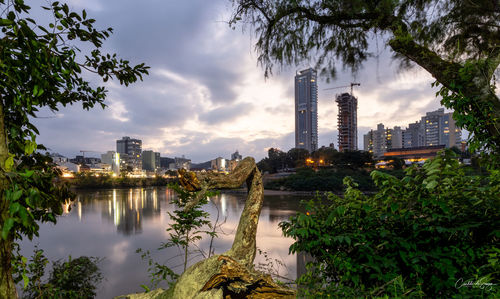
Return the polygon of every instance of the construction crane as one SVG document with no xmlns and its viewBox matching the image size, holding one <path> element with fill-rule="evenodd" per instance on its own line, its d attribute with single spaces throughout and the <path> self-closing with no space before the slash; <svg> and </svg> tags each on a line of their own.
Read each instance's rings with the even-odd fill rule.
<svg viewBox="0 0 500 299">
<path fill-rule="evenodd" d="M 324 90 L 330 90 L 344 88 L 350 87 L 351 89 L 351 96 L 353 96 L 353 87 L 356 86 L 360 86 L 360 83 L 350 83 L 350 85 L 341 86 L 329 88 L 323 89 Z"/>
</svg>

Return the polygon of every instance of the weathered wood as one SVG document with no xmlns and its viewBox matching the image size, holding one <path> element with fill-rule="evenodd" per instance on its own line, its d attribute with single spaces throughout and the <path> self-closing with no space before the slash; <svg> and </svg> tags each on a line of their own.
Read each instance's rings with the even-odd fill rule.
<svg viewBox="0 0 500 299">
<path fill-rule="evenodd" d="M 241 298 L 269 299 L 274 298 L 295 298 L 295 290 L 276 284 L 269 275 L 254 270 L 253 263 L 256 253 L 256 236 L 258 223 L 263 201 L 263 187 L 261 174 L 257 167 L 253 158 L 248 157 L 241 161 L 233 172 L 229 175 L 216 173 L 197 174 L 183 170 L 179 171 L 181 185 L 188 191 L 203 190 L 192 202 L 187 204 L 185 209 L 189 209 L 197 204 L 206 190 L 213 189 L 238 188 L 246 181 L 248 189 L 248 194 L 231 249 L 222 254 L 212 256 L 189 267 L 179 278 L 172 288 L 163 292 L 155 292 L 149 297 L 143 297 L 149 293 L 130 295 L 116 298 L 153 298 L 157 299 L 172 298 L 214 299 Z"/>
<path fill-rule="evenodd" d="M 167 298 L 230 298 L 234 297 L 243 298 L 291 298 L 295 296 L 295 291 L 281 286 L 275 283 L 270 276 L 254 270 L 253 263 L 256 253 L 256 236 L 258 223 L 263 201 L 263 187 L 261 174 L 257 167 L 253 158 L 247 157 L 239 163 L 235 170 L 230 175 L 214 173 L 196 174 L 180 170 L 180 184 L 189 191 L 213 189 L 238 188 L 246 181 L 248 189 L 248 196 L 242 213 L 231 249 L 220 255 L 215 255 L 190 267 L 181 275 L 173 289 L 163 294 Z"/>
</svg>

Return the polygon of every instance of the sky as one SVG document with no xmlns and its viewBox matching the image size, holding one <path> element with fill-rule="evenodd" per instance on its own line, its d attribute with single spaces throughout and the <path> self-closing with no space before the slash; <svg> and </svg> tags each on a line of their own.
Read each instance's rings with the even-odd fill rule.
<svg viewBox="0 0 500 299">
<path fill-rule="evenodd" d="M 227 23 L 232 11 L 231 0 L 188 0 L 180 1 L 146 0 L 67 0 L 68 5 L 75 11 L 86 10 L 89 16 L 96 19 L 96 28 L 114 28 L 114 34 L 104 43 L 103 51 L 114 53 L 134 64 L 145 63 L 150 66 L 150 75 L 128 87 L 121 86 L 116 80 L 105 83 L 92 76 L 87 77 L 92 83 L 107 86 L 107 109 L 96 108 L 86 111 L 78 104 L 53 111 L 42 109 L 34 121 L 40 132 L 37 140 L 51 150 L 71 158 L 85 150 L 85 155 L 99 157 L 101 153 L 116 149 L 116 140 L 125 136 L 141 139 L 143 150 L 159 151 L 162 157 L 179 157 L 183 155 L 195 164 L 219 157 L 229 158 L 236 149 L 244 156 L 253 156 L 257 161 L 267 156 L 267 150 L 272 147 L 287 151 L 294 146 L 294 76 L 297 71 L 311 67 L 315 63 L 311 62 L 275 69 L 271 78 L 265 78 L 263 68 L 257 64 L 257 55 L 254 49 L 256 39 L 250 28 L 237 27 L 233 31 Z M 400 71 L 398 62 L 391 59 L 392 52 L 379 41 L 372 40 L 371 46 L 374 55 L 355 76 L 338 64 L 338 78 L 327 83 L 325 77 L 318 80 L 318 110 L 319 146 L 333 144 L 337 147 L 337 107 L 334 101 L 335 93 L 346 92 L 350 89 L 323 90 L 332 87 L 348 85 L 352 82 L 358 82 L 362 85 L 354 88 L 354 94 L 358 99 L 358 148 L 363 149 L 362 135 L 381 122 L 388 127 L 407 125 L 420 119 L 425 113 L 442 107 L 435 95 L 437 89 L 430 88 L 434 78 L 418 66 L 408 71 Z M 48 19 L 40 9 L 34 9 L 31 16 L 43 21 Z M 34 7 L 41 2 L 33 0 L 28 2 Z"/>
</svg>

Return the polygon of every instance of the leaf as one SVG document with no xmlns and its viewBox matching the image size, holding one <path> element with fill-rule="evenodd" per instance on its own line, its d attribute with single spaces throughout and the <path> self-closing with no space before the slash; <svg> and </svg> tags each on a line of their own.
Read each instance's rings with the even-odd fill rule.
<svg viewBox="0 0 500 299">
<path fill-rule="evenodd" d="M 29 280 L 28 276 L 24 273 L 22 273 L 23 284 L 23 288 L 26 289 L 28 285 L 29 281 Z"/>
<path fill-rule="evenodd" d="M 430 190 L 434 189 L 438 184 L 438 181 L 432 181 L 426 185 L 426 188 Z"/>
<path fill-rule="evenodd" d="M 10 231 L 14 224 L 14 218 L 8 218 L 4 223 L 3 227 L 2 228 L 2 239 L 7 240 L 7 236 L 8 236 Z"/>
<path fill-rule="evenodd" d="M 24 150 L 26 155 L 30 155 L 35 151 L 37 147 L 37 143 L 34 141 L 30 140 L 26 140 Z"/>
<path fill-rule="evenodd" d="M 34 170 L 25 170 L 25 172 L 24 173 L 20 173 L 19 175 L 26 178 L 30 178 L 34 173 Z"/>
<path fill-rule="evenodd" d="M 391 210 L 393 213 L 398 210 L 399 206 L 397 203 L 393 203 L 392 205 L 391 203 Z"/>
<path fill-rule="evenodd" d="M 21 206 L 18 202 L 14 202 L 16 203 L 11 204 L 9 208 L 10 215 L 12 215 L 16 214 L 19 210 Z"/>
<path fill-rule="evenodd" d="M 14 164 L 14 155 L 10 153 L 9 152 L 9 157 L 6 159 L 5 164 L 5 169 L 7 172 L 12 171 Z"/>
</svg>

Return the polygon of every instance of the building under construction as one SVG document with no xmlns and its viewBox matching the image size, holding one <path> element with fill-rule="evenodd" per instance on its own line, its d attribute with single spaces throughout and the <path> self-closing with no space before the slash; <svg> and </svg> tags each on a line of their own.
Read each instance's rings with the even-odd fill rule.
<svg viewBox="0 0 500 299">
<path fill-rule="evenodd" d="M 338 143 L 339 151 L 342 152 L 346 150 L 357 150 L 357 99 L 348 93 L 343 93 L 337 96 L 336 101 L 338 104 Z"/>
</svg>

